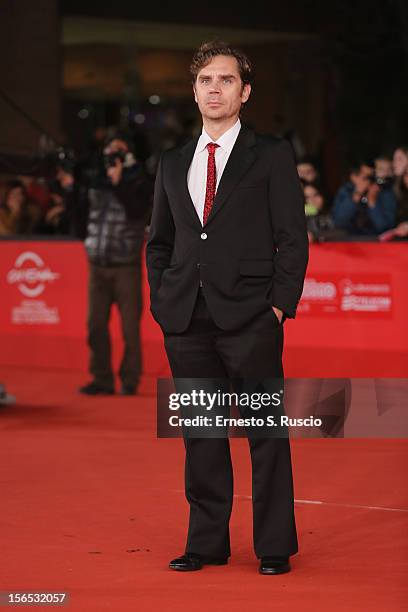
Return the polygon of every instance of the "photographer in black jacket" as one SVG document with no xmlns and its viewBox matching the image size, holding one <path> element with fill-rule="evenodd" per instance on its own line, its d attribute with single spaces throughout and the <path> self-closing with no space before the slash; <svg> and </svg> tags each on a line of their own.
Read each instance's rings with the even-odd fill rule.
<svg viewBox="0 0 408 612">
<path fill-rule="evenodd" d="M 109 325 L 111 306 L 116 303 L 120 312 L 125 348 L 119 372 L 121 382 L 121 395 L 131 395 L 136 393 L 141 370 L 140 323 L 142 307 L 141 278 L 141 254 L 145 227 L 149 217 L 152 187 L 141 165 L 133 155 L 130 142 L 122 134 L 111 138 L 104 147 L 105 178 L 101 183 L 88 189 L 89 211 L 85 244 L 90 268 L 89 281 L 88 336 L 90 351 L 90 371 L 94 380 L 80 388 L 81 393 L 92 395 L 114 393 L 114 375 L 112 370 Z"/>
</svg>

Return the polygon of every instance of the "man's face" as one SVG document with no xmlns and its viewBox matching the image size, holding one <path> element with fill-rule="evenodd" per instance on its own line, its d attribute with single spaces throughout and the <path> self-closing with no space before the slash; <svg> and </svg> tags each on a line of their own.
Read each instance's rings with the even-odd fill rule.
<svg viewBox="0 0 408 612">
<path fill-rule="evenodd" d="M 239 115 L 241 105 L 247 101 L 251 91 L 251 87 L 249 84 L 243 85 L 239 71 L 238 63 L 235 57 L 220 55 L 213 58 L 210 63 L 201 69 L 197 75 L 197 79 L 193 87 L 195 99 L 203 118 L 214 120 L 225 120 Z"/>
<path fill-rule="evenodd" d="M 375 161 L 375 172 L 377 177 L 385 179 L 386 178 L 392 177 L 393 173 L 392 163 L 391 160 L 382 159 L 378 159 L 376 160 Z"/>
<path fill-rule="evenodd" d="M 370 177 L 372 177 L 374 172 L 370 166 L 364 164 L 360 166 L 358 173 L 352 172 L 350 176 L 351 181 L 358 190 L 361 191 L 368 189 L 370 182 Z"/>
<path fill-rule="evenodd" d="M 360 167 L 359 176 L 364 179 L 368 179 L 373 176 L 374 172 L 373 168 L 364 164 Z"/>
<path fill-rule="evenodd" d="M 307 182 L 314 182 L 317 178 L 317 174 L 316 170 L 312 164 L 310 163 L 299 163 L 297 166 L 298 173 L 299 177 Z"/>
</svg>

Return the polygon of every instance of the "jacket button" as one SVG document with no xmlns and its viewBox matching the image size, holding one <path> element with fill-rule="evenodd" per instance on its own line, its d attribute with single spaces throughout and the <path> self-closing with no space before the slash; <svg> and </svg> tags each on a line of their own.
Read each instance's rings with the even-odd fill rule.
<svg viewBox="0 0 408 612">
<path fill-rule="evenodd" d="M 204 240 L 208 239 L 207 238 L 207 234 L 206 233 L 202 233 L 201 235 L 201 239 Z"/>
</svg>

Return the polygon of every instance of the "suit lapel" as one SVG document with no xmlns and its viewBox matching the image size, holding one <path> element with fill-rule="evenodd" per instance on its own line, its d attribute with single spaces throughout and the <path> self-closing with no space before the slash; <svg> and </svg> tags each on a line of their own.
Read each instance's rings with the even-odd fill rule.
<svg viewBox="0 0 408 612">
<path fill-rule="evenodd" d="M 195 221 L 201 226 L 201 220 L 200 220 L 191 197 L 188 187 L 187 179 L 188 171 L 192 161 L 199 137 L 196 137 L 183 146 L 180 151 L 181 155 L 180 178 L 180 182 L 182 194 L 182 200 Z"/>
<path fill-rule="evenodd" d="M 232 150 L 218 186 L 212 209 L 206 224 L 210 223 L 219 211 L 224 205 L 232 191 L 247 172 L 257 158 L 254 148 L 256 141 L 254 132 L 248 128 L 242 127 Z"/>
<path fill-rule="evenodd" d="M 225 203 L 233 190 L 249 169 L 257 158 L 254 148 L 256 141 L 254 132 L 246 127 L 242 126 L 236 141 L 230 155 L 219 184 L 212 209 L 206 224 L 210 223 Z M 182 200 L 195 222 L 201 226 L 201 221 L 199 218 L 189 192 L 187 180 L 188 171 L 192 161 L 199 137 L 195 137 L 180 149 L 180 155 L 181 163 L 179 169 L 180 174 L 177 182 L 180 181 Z"/>
</svg>

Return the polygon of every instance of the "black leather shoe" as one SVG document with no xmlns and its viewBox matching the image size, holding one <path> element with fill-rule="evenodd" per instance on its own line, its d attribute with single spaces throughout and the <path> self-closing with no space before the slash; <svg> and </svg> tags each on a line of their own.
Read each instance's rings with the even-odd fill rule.
<svg viewBox="0 0 408 612">
<path fill-rule="evenodd" d="M 186 553 L 182 556 L 178 558 L 172 560 L 169 565 L 170 568 L 177 571 L 194 571 L 201 570 L 204 565 L 226 565 L 228 562 L 228 558 L 207 558 L 197 554 Z"/>
<path fill-rule="evenodd" d="M 121 396 L 136 395 L 137 393 L 137 386 L 135 385 L 122 385 L 120 392 Z"/>
<path fill-rule="evenodd" d="M 112 388 L 104 387 L 98 384 L 94 381 L 93 381 L 79 388 L 79 392 L 83 394 L 90 395 L 114 395 L 114 389 Z"/>
<path fill-rule="evenodd" d="M 273 575 L 286 573 L 290 571 L 289 557 L 275 556 L 265 556 L 267 557 L 262 557 L 259 568 L 259 573 L 267 575 Z"/>
</svg>

